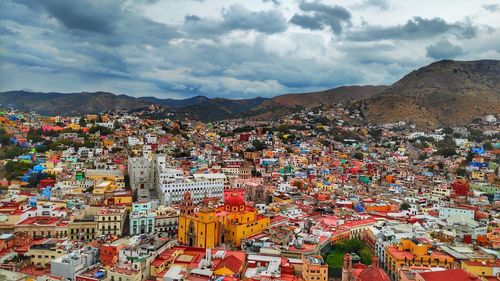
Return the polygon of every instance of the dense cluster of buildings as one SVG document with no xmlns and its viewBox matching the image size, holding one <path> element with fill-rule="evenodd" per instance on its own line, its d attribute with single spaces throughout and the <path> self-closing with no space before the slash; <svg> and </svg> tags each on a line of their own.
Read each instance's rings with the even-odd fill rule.
<svg viewBox="0 0 500 281">
<path fill-rule="evenodd" d="M 381 126 L 360 125 L 362 118 L 357 110 L 339 105 L 291 114 L 281 121 L 230 120 L 206 124 L 190 120 L 146 119 L 147 110 L 133 113 L 120 112 L 74 117 L 48 117 L 10 110 L 0 113 L 1 134 L 0 161 L 0 280 L 38 280 L 107 281 L 166 280 L 300 280 L 313 281 L 340 280 L 344 281 L 387 280 L 500 280 L 500 182 L 498 165 L 500 161 L 500 125 L 495 116 L 488 116 L 468 126 L 424 131 L 403 122 Z"/>
</svg>

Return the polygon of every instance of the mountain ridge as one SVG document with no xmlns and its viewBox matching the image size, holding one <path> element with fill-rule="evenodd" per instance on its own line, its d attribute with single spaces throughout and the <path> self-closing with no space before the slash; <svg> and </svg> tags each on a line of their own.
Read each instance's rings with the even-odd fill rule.
<svg viewBox="0 0 500 281">
<path fill-rule="evenodd" d="M 340 102 L 359 100 L 362 100 L 377 95 L 388 86 L 382 85 L 365 85 L 361 86 L 357 85 L 351 86 L 342 86 L 322 91 L 303 93 L 297 93 L 280 95 L 265 101 L 250 111 L 258 117 L 265 118 L 270 118 L 269 114 L 275 114 L 276 110 L 281 111 L 277 114 L 285 114 L 295 110 L 308 109 L 328 104 L 334 104 Z"/>
<path fill-rule="evenodd" d="M 344 86 L 317 92 L 284 94 L 269 98 L 258 97 L 246 99 L 210 98 L 202 95 L 184 99 L 162 99 L 154 97 L 133 97 L 123 94 L 115 94 L 103 91 L 93 92 L 70 93 L 11 91 L 0 93 L 0 104 L 13 106 L 24 111 L 34 110 L 47 115 L 79 115 L 120 109 L 133 110 L 145 108 L 152 104 L 163 107 L 181 117 L 188 117 L 204 121 L 216 121 L 224 119 L 241 118 L 278 119 L 287 114 L 300 110 L 343 102 L 352 102 L 362 110 L 367 122 L 378 124 L 406 121 L 412 122 L 421 127 L 430 128 L 468 124 L 473 118 L 500 113 L 500 61 L 495 60 L 462 61 L 440 60 L 412 71 L 388 87 L 383 85 Z"/>
<path fill-rule="evenodd" d="M 409 121 L 415 123 L 418 127 L 433 128 L 447 126 L 454 126 L 467 124 L 475 118 L 490 114 L 498 114 L 500 110 L 500 61 L 496 60 L 461 61 L 441 60 L 420 68 L 409 73 L 386 89 L 379 95 L 364 100 L 360 102 L 363 106 L 365 115 L 369 121 L 377 124 L 401 121 Z"/>
<path fill-rule="evenodd" d="M 371 88 L 384 87 L 386 86 L 343 86 L 318 92 L 289 94 L 281 95 L 270 98 L 258 97 L 247 99 L 231 99 L 218 97 L 210 98 L 201 95 L 185 99 L 157 98 L 152 96 L 144 97 L 134 97 L 123 94 L 116 94 L 104 91 L 72 93 L 40 92 L 32 92 L 23 90 L 0 92 L 0 104 L 13 107 L 25 111 L 35 110 L 41 114 L 52 115 L 80 115 L 120 109 L 131 110 L 145 108 L 152 104 L 157 105 L 181 114 L 206 121 L 214 121 L 236 117 L 240 115 L 262 117 L 266 114 L 257 114 L 257 110 L 275 114 L 275 107 L 280 106 L 287 109 L 280 116 L 296 109 L 319 105 L 323 102 L 334 101 L 342 101 L 356 99 L 368 93 L 357 90 L 366 87 Z M 289 96 L 293 101 L 289 106 L 285 101 Z M 333 97 L 338 91 L 343 96 Z M 262 103 L 268 102 L 265 106 L 259 107 Z M 99 106 L 90 106 L 99 102 Z M 371 93 L 371 90 L 365 91 Z M 350 91 L 347 89 L 355 89 Z"/>
</svg>

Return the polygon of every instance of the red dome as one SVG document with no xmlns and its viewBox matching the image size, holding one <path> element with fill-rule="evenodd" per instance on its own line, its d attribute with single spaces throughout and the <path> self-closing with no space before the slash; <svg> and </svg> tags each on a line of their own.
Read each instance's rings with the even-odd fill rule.
<svg viewBox="0 0 500 281">
<path fill-rule="evenodd" d="M 239 194 L 233 193 L 225 200 L 225 205 L 234 206 L 240 206 L 245 205 L 245 200 L 241 197 L 237 195 Z"/>
<path fill-rule="evenodd" d="M 390 279 L 386 272 L 383 269 L 376 266 L 371 265 L 371 266 L 366 267 L 359 275 L 357 280 L 362 281 L 390 281 Z"/>
</svg>

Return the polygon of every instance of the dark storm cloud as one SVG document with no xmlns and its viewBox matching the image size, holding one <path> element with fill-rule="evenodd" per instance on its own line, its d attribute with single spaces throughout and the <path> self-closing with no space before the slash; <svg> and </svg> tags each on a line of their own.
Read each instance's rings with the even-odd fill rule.
<svg viewBox="0 0 500 281">
<path fill-rule="evenodd" d="M 70 29 L 74 29 L 107 34 L 113 32 L 115 23 L 121 16 L 121 9 L 117 8 L 118 4 L 116 1 L 61 1 L 55 0 L 37 1 L 23 0 L 25 1 L 19 1 L 37 12 L 45 12 L 65 26 Z"/>
<path fill-rule="evenodd" d="M 464 52 L 462 48 L 460 46 L 454 45 L 447 40 L 442 40 L 426 47 L 426 53 L 427 57 L 437 60 L 444 59 L 451 59 L 463 54 Z"/>
<path fill-rule="evenodd" d="M 132 15 L 127 11 L 115 12 L 111 7 L 90 5 L 87 9 L 101 10 L 102 15 L 107 15 L 114 20 L 103 29 L 83 23 L 77 25 L 64 19 L 58 10 L 65 5 L 50 1 L 20 4 L 11 2 L 6 4 L 14 11 L 10 16 L 0 18 L 2 25 L 6 28 L 13 26 L 19 29 L 16 39 L 3 44 L 2 61 L 9 64 L 20 67 L 24 70 L 29 69 L 32 73 L 47 72 L 72 75 L 88 78 L 91 83 L 111 77 L 123 79 L 132 79 L 131 71 L 135 70 L 135 65 L 127 60 L 133 53 L 126 50 L 141 48 L 142 44 L 158 44 L 170 36 L 165 31 L 164 25 L 152 22 L 148 19 Z M 92 16 L 87 12 L 76 12 L 68 11 L 68 13 L 83 13 L 78 17 L 90 20 Z M 80 9 L 84 7 L 76 1 L 72 1 L 75 5 L 74 9 Z M 120 10 L 122 6 L 117 6 L 114 10 Z M 49 19 L 50 16 L 58 21 Z"/>
<path fill-rule="evenodd" d="M 9 55 L 4 57 L 3 62 L 8 63 L 28 69 L 32 72 L 40 72 L 58 74 L 74 74 L 83 77 L 90 78 L 92 82 L 109 78 L 132 79 L 131 73 L 127 70 L 133 66 L 128 64 L 123 59 L 118 52 L 108 49 L 99 50 L 92 48 L 87 48 L 79 49 L 77 53 L 72 51 L 79 48 L 76 44 L 60 42 L 60 46 L 65 50 L 55 54 L 40 49 L 35 45 L 30 45 L 13 42 L 9 42 L 3 46 L 8 50 Z"/>
<path fill-rule="evenodd" d="M 181 35 L 171 27 L 164 24 L 152 21 L 144 17 L 138 16 L 125 8 L 122 1 L 114 0 L 101 1 L 97 0 L 87 1 L 60 1 L 56 0 L 38 1 L 30 1 L 26 0 L 20 2 L 29 7 L 34 13 L 41 14 L 46 14 L 55 19 L 63 26 L 74 36 L 97 43 L 109 45 L 138 44 L 160 44 L 166 41 Z"/>
<path fill-rule="evenodd" d="M 190 74 L 199 77 L 209 77 L 213 76 L 232 77 L 242 80 L 257 81 L 273 80 L 286 87 L 295 88 L 326 87 L 332 83 L 341 83 L 340 80 L 352 83 L 359 81 L 359 77 L 355 77 L 357 72 L 341 73 L 337 71 L 329 65 L 323 65 L 319 64 L 313 59 L 299 59 L 285 60 L 281 57 L 266 50 L 262 44 L 258 41 L 253 45 L 235 43 L 224 46 L 209 44 L 185 44 L 182 48 L 168 47 L 167 50 L 171 54 L 170 62 L 177 66 L 185 65 L 189 63 L 191 67 Z M 198 57 L 203 58 L 203 61 L 192 61 L 191 57 Z M 210 53 L 210 57 L 205 55 Z"/>
<path fill-rule="evenodd" d="M 202 37 L 211 37 L 224 34 L 234 30 L 255 31 L 266 34 L 271 34 L 283 32 L 287 29 L 286 20 L 282 14 L 282 13 L 276 10 L 262 11 L 257 12 L 248 10 L 243 6 L 239 4 L 231 5 L 228 9 L 222 11 L 221 15 L 223 19 L 219 20 L 203 19 L 195 15 L 189 15 L 185 17 L 185 21 L 184 30 L 187 36 Z"/>
<path fill-rule="evenodd" d="M 483 5 L 483 8 L 491 12 L 495 12 L 500 11 L 500 5 L 498 4 L 487 4 Z"/>
<path fill-rule="evenodd" d="M 299 7 L 304 13 L 296 14 L 290 19 L 290 22 L 303 28 L 314 30 L 321 30 L 328 27 L 336 34 L 340 34 L 345 26 L 350 24 L 351 17 L 351 13 L 345 8 L 337 5 L 331 6 L 317 2 L 300 2 Z"/>
<path fill-rule="evenodd" d="M 324 24 L 315 16 L 311 15 L 297 14 L 291 18 L 290 22 L 303 28 L 309 29 L 312 30 L 320 30 L 324 28 Z"/>
<path fill-rule="evenodd" d="M 476 36 L 477 31 L 477 27 L 468 22 L 447 23 L 446 21 L 441 18 L 426 19 L 421 17 L 414 17 L 406 22 L 404 25 L 386 27 L 378 26 L 364 26 L 362 30 L 352 32 L 348 35 L 348 39 L 355 41 L 375 41 L 387 39 L 406 40 L 413 40 L 429 38 L 445 34 L 452 34 L 458 37 L 470 39 Z"/>
</svg>

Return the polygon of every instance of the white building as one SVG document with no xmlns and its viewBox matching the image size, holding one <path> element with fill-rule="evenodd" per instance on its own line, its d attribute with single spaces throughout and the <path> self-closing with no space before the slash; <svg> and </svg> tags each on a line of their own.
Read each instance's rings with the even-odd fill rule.
<svg viewBox="0 0 500 281">
<path fill-rule="evenodd" d="M 157 142 L 157 136 L 156 136 L 152 134 L 147 134 L 143 137 L 145 138 L 145 142 L 149 144 L 156 144 Z"/>
<path fill-rule="evenodd" d="M 80 271 L 91 266 L 96 264 L 98 261 L 98 249 L 90 247 L 74 251 L 70 253 L 55 259 L 51 260 L 51 274 L 56 276 L 60 276 L 64 278 L 64 280 L 75 280 L 75 275 Z"/>
<path fill-rule="evenodd" d="M 134 146 L 143 144 L 143 141 L 142 140 L 138 138 L 133 136 L 129 136 L 127 139 L 128 145 L 130 146 Z"/>
<path fill-rule="evenodd" d="M 114 130 L 114 123 L 113 121 L 110 121 L 106 122 L 96 122 L 96 125 L 99 126 L 107 128 L 112 130 L 113 128 Z"/>
<path fill-rule="evenodd" d="M 485 121 L 491 123 L 495 123 L 497 120 L 497 118 L 493 115 L 489 115 L 485 117 Z"/>
<path fill-rule="evenodd" d="M 462 218 L 474 221 L 474 217 L 475 211 L 473 210 L 463 208 L 445 207 L 441 207 L 439 210 L 439 219 L 443 219 L 442 220 L 446 219 L 450 217 L 454 219 L 461 218 Z"/>
<path fill-rule="evenodd" d="M 30 217 L 38 217 L 42 216 L 55 217 L 59 217 L 63 218 L 67 216 L 67 212 L 66 209 L 62 209 L 57 206 L 56 204 L 50 203 L 45 203 L 41 204 L 37 204 L 36 209 L 32 209 L 26 212 L 29 218 Z"/>
<path fill-rule="evenodd" d="M 221 170 L 226 176 L 231 177 L 237 177 L 239 173 L 240 165 L 227 165 L 229 166 L 222 167 Z"/>
<path fill-rule="evenodd" d="M 442 184 L 435 186 L 431 191 L 431 198 L 434 202 L 443 201 L 450 197 L 451 191 L 450 187 L 448 185 L 444 184 Z"/>
<path fill-rule="evenodd" d="M 468 139 L 464 138 L 454 138 L 454 141 L 457 146 L 462 147 L 469 143 Z"/>
<path fill-rule="evenodd" d="M 78 156 L 82 158 L 92 158 L 94 157 L 94 153 L 93 149 L 85 147 L 80 147 L 78 151 Z"/>
<path fill-rule="evenodd" d="M 72 189 L 85 189 L 91 188 L 94 184 L 95 183 L 91 180 L 66 180 L 64 181 L 59 181 L 55 183 L 54 188 L 55 189 L 59 188 L 63 190 L 64 191 L 68 191 Z"/>
<path fill-rule="evenodd" d="M 169 206 L 173 203 L 180 203 L 182 200 L 185 193 L 190 192 L 194 203 L 199 203 L 204 197 L 217 197 L 222 198 L 223 196 L 225 175 L 221 173 L 207 174 L 195 174 L 191 177 L 184 177 L 182 170 L 171 168 L 166 166 L 165 161 L 161 161 L 159 157 L 158 161 L 157 172 L 157 189 L 159 193 L 160 201 L 163 205 Z"/>
</svg>

